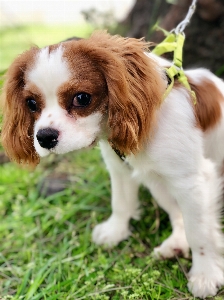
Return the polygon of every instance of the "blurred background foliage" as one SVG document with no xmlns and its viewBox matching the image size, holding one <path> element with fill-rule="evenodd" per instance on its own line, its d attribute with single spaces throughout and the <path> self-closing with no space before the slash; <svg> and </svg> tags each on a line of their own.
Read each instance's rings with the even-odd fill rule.
<svg viewBox="0 0 224 300">
<path fill-rule="evenodd" d="M 163 39 L 163 35 L 160 31 L 155 31 L 155 24 L 169 31 L 173 29 L 186 15 L 192 0 L 137 0 L 130 2 L 132 5 L 127 11 L 126 16 L 121 19 L 117 18 L 115 13 L 112 9 L 106 10 L 101 9 L 102 2 L 99 1 L 99 8 L 91 7 L 91 0 L 88 9 L 83 9 L 81 13 L 85 22 L 79 23 L 75 22 L 74 23 L 50 26 L 41 24 L 31 23 L 28 25 L 20 25 L 14 26 L 9 22 L 10 26 L 1 26 L 0 31 L 0 41 L 1 45 L 0 52 L 0 70 L 4 70 L 16 55 L 33 44 L 42 47 L 48 44 L 55 43 L 73 36 L 85 37 L 89 36 L 92 31 L 98 29 L 105 29 L 114 34 L 118 33 L 124 36 L 139 38 L 144 37 L 148 40 L 157 43 Z M 224 53 L 223 49 L 224 41 L 224 2 L 221 0 L 198 0 L 196 11 L 189 25 L 186 29 L 186 40 L 184 50 L 184 67 L 206 67 L 210 69 L 218 75 L 224 78 Z"/>
</svg>

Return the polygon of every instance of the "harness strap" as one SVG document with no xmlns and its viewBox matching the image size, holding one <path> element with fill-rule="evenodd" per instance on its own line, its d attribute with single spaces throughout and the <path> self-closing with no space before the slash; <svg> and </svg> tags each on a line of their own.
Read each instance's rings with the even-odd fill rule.
<svg viewBox="0 0 224 300">
<path fill-rule="evenodd" d="M 120 150 L 119 150 L 113 145 L 111 145 L 112 148 L 119 158 L 120 158 L 124 163 L 126 158 L 125 154 L 120 152 Z"/>
<path fill-rule="evenodd" d="M 170 33 L 164 40 L 164 41 L 157 45 L 151 52 L 159 56 L 163 54 L 168 52 L 172 52 L 174 53 L 172 65 L 168 68 L 164 68 L 167 75 L 170 79 L 171 83 L 166 90 L 163 96 L 164 100 L 166 98 L 172 89 L 174 84 L 174 80 L 176 77 L 181 84 L 182 84 L 190 91 L 194 104 L 196 104 L 196 96 L 194 91 L 192 91 L 182 67 L 182 64 L 183 48 L 185 37 L 183 33 L 174 34 L 176 33 Z"/>
</svg>

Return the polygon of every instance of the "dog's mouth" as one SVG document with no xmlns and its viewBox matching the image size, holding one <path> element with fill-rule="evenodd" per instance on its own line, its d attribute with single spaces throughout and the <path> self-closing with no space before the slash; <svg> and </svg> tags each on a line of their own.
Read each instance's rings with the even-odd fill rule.
<svg viewBox="0 0 224 300">
<path fill-rule="evenodd" d="M 49 152 L 47 153 L 49 154 L 51 153 L 56 154 L 61 154 L 69 152 L 76 151 L 83 149 L 90 149 L 94 148 L 97 144 L 98 143 L 98 139 L 96 138 L 87 146 L 81 147 L 80 149 L 76 148 L 78 149 L 69 149 L 68 151 L 68 149 L 64 151 L 61 149 L 60 148 L 60 142 L 55 145 L 55 146 L 50 149 L 44 149 Z"/>
<path fill-rule="evenodd" d="M 88 147 L 89 148 L 90 148 L 94 147 L 97 143 L 97 139 L 96 137 Z"/>
</svg>

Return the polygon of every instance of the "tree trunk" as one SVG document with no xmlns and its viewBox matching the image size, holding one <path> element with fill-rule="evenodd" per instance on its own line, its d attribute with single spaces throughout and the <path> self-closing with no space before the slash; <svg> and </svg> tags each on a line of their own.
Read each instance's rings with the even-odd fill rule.
<svg viewBox="0 0 224 300">
<path fill-rule="evenodd" d="M 220 76 L 224 78 L 224 2 L 223 0 L 197 0 L 197 9 L 185 31 L 186 39 L 184 47 L 184 67 L 205 67 L 216 73 Z M 122 23 L 128 28 L 126 31 L 127 36 L 138 38 L 144 36 L 154 42 L 158 43 L 164 39 L 163 33 L 157 31 L 152 33 L 149 28 L 159 20 L 159 26 L 169 31 L 176 27 L 185 17 L 187 13 L 192 0 L 180 0 L 174 5 L 167 4 L 166 0 L 158 0 L 154 1 L 146 0 L 137 0 L 133 8 L 127 17 Z"/>
</svg>

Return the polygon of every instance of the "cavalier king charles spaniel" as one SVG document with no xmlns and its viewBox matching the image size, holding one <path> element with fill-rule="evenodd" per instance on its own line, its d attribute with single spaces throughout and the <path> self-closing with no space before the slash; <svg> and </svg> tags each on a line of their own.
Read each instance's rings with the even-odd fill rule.
<svg viewBox="0 0 224 300">
<path fill-rule="evenodd" d="M 154 249 L 155 257 L 170 258 L 180 254 L 187 258 L 191 248 L 193 263 L 189 275 L 188 287 L 194 296 L 202 298 L 215 294 L 224 283 L 224 242 L 221 230 L 221 209 L 224 181 L 224 82 L 206 69 L 200 69 L 185 71 L 192 90 L 196 93 L 197 101 L 195 105 L 189 91 L 177 81 L 166 98 L 163 97 L 169 83 L 164 69 L 172 64 L 166 60 L 158 57 L 148 51 L 149 44 L 142 40 L 112 36 L 104 32 L 96 32 L 88 39 L 67 41 L 41 49 L 34 47 L 18 56 L 7 71 L 3 94 L 3 110 L 2 143 L 9 157 L 20 164 L 37 165 L 40 158 L 51 153 L 59 154 L 90 147 L 100 143 L 102 154 L 111 177 L 112 193 L 112 213 L 109 219 L 94 228 L 92 238 L 96 244 L 116 245 L 130 235 L 129 224 L 130 219 L 139 217 L 138 189 L 140 184 L 148 188 L 161 207 L 168 213 L 172 226 L 172 233 L 161 245 Z"/>
</svg>

